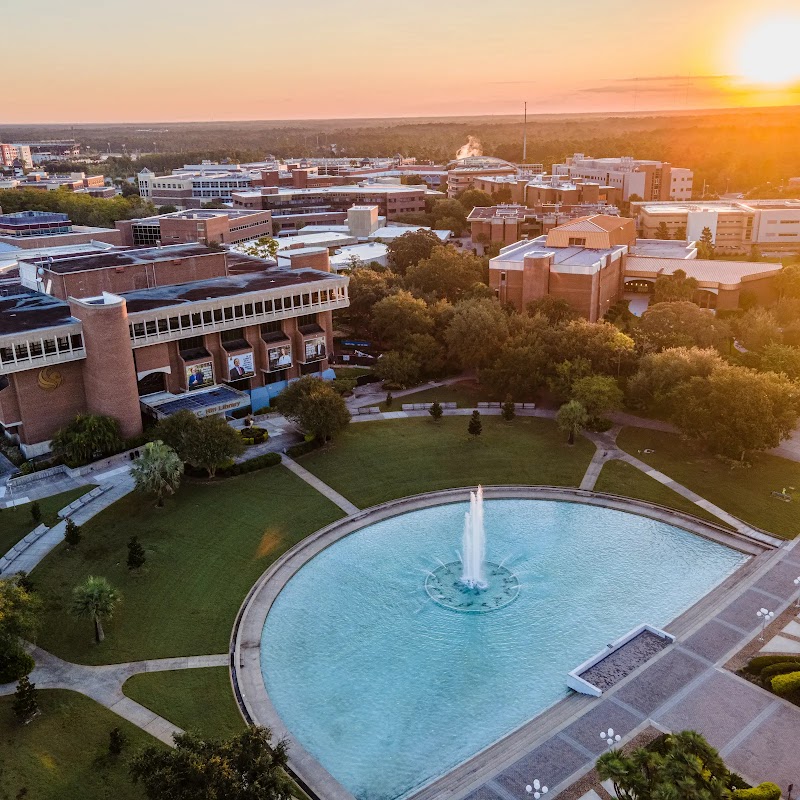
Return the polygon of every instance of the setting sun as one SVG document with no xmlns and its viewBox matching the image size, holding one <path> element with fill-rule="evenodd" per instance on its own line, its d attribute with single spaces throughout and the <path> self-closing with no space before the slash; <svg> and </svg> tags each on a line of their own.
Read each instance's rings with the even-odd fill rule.
<svg viewBox="0 0 800 800">
<path fill-rule="evenodd" d="M 771 84 L 787 84 L 800 80 L 800 52 L 797 47 L 800 40 L 800 15 L 787 15 L 766 20 L 747 31 L 738 59 L 738 71 L 742 78 L 756 83 Z"/>
</svg>

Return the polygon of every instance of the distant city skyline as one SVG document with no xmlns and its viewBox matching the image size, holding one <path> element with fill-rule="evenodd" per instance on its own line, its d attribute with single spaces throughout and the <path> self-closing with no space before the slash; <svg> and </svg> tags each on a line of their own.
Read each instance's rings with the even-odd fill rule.
<svg viewBox="0 0 800 800">
<path fill-rule="evenodd" d="M 2 117 L 6 124 L 273 119 L 321 119 L 475 115 L 519 113 L 527 100 L 529 113 L 624 112 L 800 104 L 800 53 L 791 43 L 800 33 L 800 11 L 796 0 L 724 0 L 674 0 L 669 4 L 643 0 L 633 8 L 627 0 L 563 0 L 558 4 L 532 4 L 527 0 L 500 0 L 492 4 L 470 0 L 406 0 L 401 7 L 350 0 L 333 4 L 310 0 L 300 5 L 241 0 L 214 14 L 198 2 L 141 0 L 132 5 L 83 0 L 65 15 L 55 0 L 35 0 L 17 12 L 38 21 L 33 33 L 9 26 L 2 59 L 11 89 L 5 93 Z"/>
</svg>

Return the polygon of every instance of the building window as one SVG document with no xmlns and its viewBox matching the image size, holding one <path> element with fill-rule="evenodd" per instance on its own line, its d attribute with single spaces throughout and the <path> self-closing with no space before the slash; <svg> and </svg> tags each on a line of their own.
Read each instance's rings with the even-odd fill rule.
<svg viewBox="0 0 800 800">
<path fill-rule="evenodd" d="M 586 244 L 586 237 L 570 237 L 568 241 L 568 246 L 573 246 L 584 247 Z"/>
<path fill-rule="evenodd" d="M 235 329 L 225 330 L 220 333 L 221 342 L 223 343 L 238 340 L 244 340 L 245 338 L 244 328 L 237 328 Z"/>
<path fill-rule="evenodd" d="M 317 314 L 309 314 L 297 317 L 297 323 L 298 327 L 309 325 L 317 324 Z"/>
</svg>

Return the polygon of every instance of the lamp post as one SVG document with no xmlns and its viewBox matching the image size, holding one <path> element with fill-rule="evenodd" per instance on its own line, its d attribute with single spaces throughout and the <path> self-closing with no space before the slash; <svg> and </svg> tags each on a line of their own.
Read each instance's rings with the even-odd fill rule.
<svg viewBox="0 0 800 800">
<path fill-rule="evenodd" d="M 541 784 L 540 779 L 534 779 L 532 785 L 530 784 L 526 785 L 525 790 L 528 795 L 532 794 L 535 800 L 540 800 L 541 797 L 549 791 L 548 787 Z"/>
<path fill-rule="evenodd" d="M 800 586 L 800 576 L 799 576 L 793 580 L 794 585 L 799 586 Z M 796 608 L 800 608 L 800 596 L 799 594 L 795 602 L 795 606 Z"/>
<path fill-rule="evenodd" d="M 615 733 L 613 728 L 609 727 L 608 729 L 601 732 L 600 737 L 605 743 L 609 748 L 621 741 L 621 736 Z"/>
<path fill-rule="evenodd" d="M 761 620 L 761 632 L 759 636 L 759 641 L 764 641 L 764 631 L 767 625 L 772 619 L 774 616 L 774 612 L 770 611 L 765 608 L 761 608 L 757 613 L 757 617 Z"/>
</svg>

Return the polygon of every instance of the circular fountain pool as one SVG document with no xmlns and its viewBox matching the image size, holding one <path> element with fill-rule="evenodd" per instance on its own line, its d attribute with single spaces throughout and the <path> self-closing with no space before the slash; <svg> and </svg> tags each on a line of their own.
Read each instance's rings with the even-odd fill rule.
<svg viewBox="0 0 800 800">
<path fill-rule="evenodd" d="M 305 564 L 285 585 L 270 608 L 262 634 L 261 665 L 265 686 L 274 708 L 296 740 L 358 799 L 387 800 L 408 794 L 496 741 L 566 695 L 565 674 L 622 634 L 644 621 L 661 627 L 690 606 L 744 562 L 744 555 L 675 527 L 640 516 L 594 506 L 543 500 L 487 500 L 485 506 L 487 561 L 504 567 L 515 580 L 515 596 L 491 613 L 454 613 L 429 587 L 438 570 L 458 563 L 466 503 L 451 503 L 402 514 L 362 528 L 335 543 Z M 455 565 L 447 580 L 451 585 L 459 570 Z"/>
</svg>

